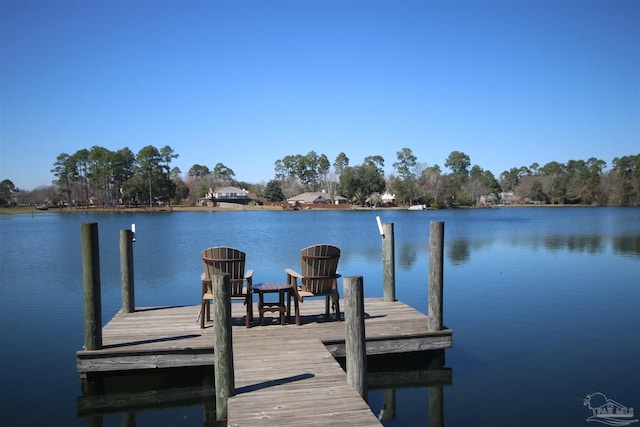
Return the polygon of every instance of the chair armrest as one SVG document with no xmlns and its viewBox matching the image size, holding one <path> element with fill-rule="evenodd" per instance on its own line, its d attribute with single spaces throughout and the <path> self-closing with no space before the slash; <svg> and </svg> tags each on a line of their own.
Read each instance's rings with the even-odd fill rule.
<svg viewBox="0 0 640 427">
<path fill-rule="evenodd" d="M 247 270 L 245 273 L 244 278 L 247 279 L 251 279 L 254 273 L 254 270 Z"/>
<path fill-rule="evenodd" d="M 291 287 L 295 300 L 301 302 L 303 301 L 303 297 L 299 293 L 298 288 L 297 279 L 303 279 L 303 276 L 290 268 L 286 268 L 285 271 L 287 274 L 287 283 L 291 285 Z"/>
<path fill-rule="evenodd" d="M 287 275 L 295 277 L 301 279 L 303 278 L 303 276 L 295 271 L 289 268 L 286 268 L 285 271 L 287 274 Z"/>
<path fill-rule="evenodd" d="M 201 275 L 202 292 L 202 296 L 204 297 L 206 293 L 212 292 L 212 282 L 210 278 L 207 278 L 206 273 L 203 272 Z"/>
<path fill-rule="evenodd" d="M 212 286 L 212 279 L 209 277 L 207 277 L 206 273 L 202 273 L 201 276 L 201 280 L 203 288 L 203 289 L 206 287 L 211 288 Z"/>
</svg>

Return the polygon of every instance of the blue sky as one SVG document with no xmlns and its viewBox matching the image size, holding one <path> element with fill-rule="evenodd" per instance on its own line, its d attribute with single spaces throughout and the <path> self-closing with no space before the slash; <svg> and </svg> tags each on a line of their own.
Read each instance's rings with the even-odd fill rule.
<svg viewBox="0 0 640 427">
<path fill-rule="evenodd" d="M 410 147 L 420 163 L 443 166 L 448 154 L 455 150 L 469 154 L 471 162 L 496 175 L 513 167 L 598 157 L 610 165 L 613 158 L 640 153 L 640 2 L 631 0 L 441 1 L 344 0 L 251 1 L 85 0 L 0 0 L 1 117 L 0 179 L 9 179 L 25 190 L 52 183 L 51 170 L 58 155 L 98 145 L 114 151 L 128 147 L 136 154 L 145 145 L 171 146 L 180 157 L 172 163 L 185 173 L 196 163 L 212 168 L 219 162 L 234 170 L 236 179 L 252 183 L 267 182 L 274 177 L 274 162 L 287 155 L 306 154 L 312 150 L 333 160 L 343 151 L 355 166 L 371 155 L 382 155 L 389 174 L 401 148 Z"/>
</svg>

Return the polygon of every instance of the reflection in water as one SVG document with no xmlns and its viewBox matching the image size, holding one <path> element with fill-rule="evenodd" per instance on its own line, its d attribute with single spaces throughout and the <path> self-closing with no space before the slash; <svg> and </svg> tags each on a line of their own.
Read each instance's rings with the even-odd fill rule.
<svg viewBox="0 0 640 427">
<path fill-rule="evenodd" d="M 418 259 L 418 247 L 414 245 L 408 244 L 403 244 L 399 246 L 399 251 L 396 252 L 396 261 L 397 267 L 401 269 L 410 270 L 413 265 Z"/>
<path fill-rule="evenodd" d="M 602 237 L 595 235 L 561 235 L 557 234 L 544 237 L 544 248 L 554 251 L 567 249 L 571 252 L 584 252 L 592 254 L 600 253 L 606 248 Z"/>
<path fill-rule="evenodd" d="M 215 410 L 215 397 L 213 371 L 212 367 L 163 369 L 152 372 L 128 373 L 114 373 L 94 376 L 89 380 L 84 380 L 82 384 L 82 396 L 77 398 L 77 416 L 85 419 L 85 426 L 101 426 L 106 417 L 112 418 L 122 416 L 121 426 L 135 426 L 143 412 L 147 418 L 154 413 L 162 419 L 162 414 L 168 408 L 192 408 L 202 413 L 204 427 L 212 427 L 225 425 L 216 421 Z"/>
<path fill-rule="evenodd" d="M 613 238 L 612 246 L 616 254 L 626 256 L 640 256 L 640 236 L 617 236 Z"/>
<path fill-rule="evenodd" d="M 607 239 L 600 235 L 574 235 L 549 234 L 540 236 L 525 235 L 521 236 L 511 236 L 507 239 L 502 240 L 503 243 L 520 248 L 531 248 L 536 251 L 541 247 L 549 251 L 561 251 L 565 250 L 570 252 L 585 253 L 595 255 L 605 252 L 607 248 Z M 470 260 L 472 251 L 479 251 L 500 243 L 497 239 L 473 239 L 459 238 L 448 242 L 447 255 L 450 261 L 455 267 L 466 263 Z M 619 255 L 636 257 L 640 256 L 640 236 L 616 236 L 611 239 L 611 245 L 615 253 Z"/>
<path fill-rule="evenodd" d="M 417 389 L 426 389 L 427 395 L 426 401 L 416 402 L 416 407 L 427 408 L 428 427 L 444 427 L 444 386 L 452 386 L 452 369 L 445 367 L 445 350 L 430 351 L 411 353 L 395 356 L 384 356 L 368 357 L 367 362 L 368 369 L 367 380 L 367 387 L 369 391 L 367 399 L 372 409 L 384 426 L 391 426 L 398 420 L 404 419 L 403 415 L 399 413 L 405 406 L 403 400 L 407 391 L 413 398 L 424 395 L 413 392 Z M 393 367 L 394 371 L 389 371 L 389 367 Z M 416 419 L 415 414 L 411 418 Z"/>
<path fill-rule="evenodd" d="M 469 241 L 465 239 L 459 239 L 450 243 L 449 248 L 447 251 L 448 256 L 453 265 L 458 265 L 463 264 L 469 261 L 470 255 L 470 248 Z"/>
<path fill-rule="evenodd" d="M 544 235 L 514 235 L 502 239 L 490 238 L 458 238 L 448 241 L 446 245 L 446 255 L 453 266 L 460 266 L 470 262 L 472 252 L 477 252 L 491 247 L 497 244 L 503 244 L 519 248 L 530 248 L 535 251 L 541 248 L 551 251 L 560 251 L 565 250 L 578 253 L 586 253 L 594 255 L 605 252 L 607 248 L 607 239 L 600 235 L 575 235 L 548 234 Z M 411 270 L 420 259 L 420 254 L 428 251 L 427 244 L 420 246 L 413 243 L 402 243 L 396 250 L 396 257 L 397 267 L 404 270 Z M 611 239 L 611 245 L 616 254 L 625 256 L 640 257 L 640 236 L 617 236 Z M 380 258 L 379 252 L 373 251 L 368 254 L 370 259 Z"/>
</svg>

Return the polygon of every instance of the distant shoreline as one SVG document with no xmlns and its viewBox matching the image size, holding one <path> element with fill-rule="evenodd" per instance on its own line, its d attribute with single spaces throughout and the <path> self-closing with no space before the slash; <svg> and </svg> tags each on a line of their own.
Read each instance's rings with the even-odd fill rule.
<svg viewBox="0 0 640 427">
<path fill-rule="evenodd" d="M 0 215 L 7 214 L 36 214 L 53 212 L 62 213 L 116 212 L 126 213 L 147 212 L 231 212 L 236 211 L 240 212 L 245 211 L 290 211 L 279 206 L 258 206 L 238 205 L 238 207 L 211 207 L 187 206 L 177 205 L 179 206 L 164 207 L 102 208 L 58 208 L 54 207 L 46 209 L 40 209 L 33 207 L 8 207 L 0 208 Z M 340 210 L 344 211 L 355 210 L 407 210 L 406 206 L 398 207 L 384 207 L 374 208 L 349 205 L 344 207 L 324 207 L 314 206 L 306 208 L 302 207 L 298 210 L 333 211 Z M 528 204 L 526 205 L 509 205 L 495 206 L 492 208 L 520 208 L 524 207 L 547 208 L 578 207 L 584 208 L 595 207 L 602 207 L 598 206 L 579 204 L 574 205 L 568 204 L 550 204 L 538 205 Z M 458 208 L 449 208 L 441 210 L 459 209 L 491 209 L 489 208 L 462 207 Z M 441 209 L 426 209 L 429 210 L 439 210 Z"/>
</svg>

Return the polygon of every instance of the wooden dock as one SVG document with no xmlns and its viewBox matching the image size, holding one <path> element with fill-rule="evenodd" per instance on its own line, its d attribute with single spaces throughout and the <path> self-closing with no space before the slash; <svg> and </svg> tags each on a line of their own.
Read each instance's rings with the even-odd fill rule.
<svg viewBox="0 0 640 427">
<path fill-rule="evenodd" d="M 236 394 L 228 400 L 228 426 L 292 425 L 325 425 L 332 424 L 361 426 L 380 425 L 379 421 L 359 394 L 347 385 L 346 374 L 336 359 L 345 355 L 345 323 L 310 314 L 324 312 L 324 300 L 308 300 L 301 305 L 302 325 L 280 325 L 276 316 L 266 316 L 267 324 L 246 329 L 243 320 L 244 311 L 242 304 L 232 304 L 232 314 L 234 318 L 233 343 Z M 199 306 L 139 308 L 133 313 L 118 313 L 102 330 L 102 349 L 77 352 L 77 371 L 88 377 L 102 373 L 202 366 L 213 366 L 213 333 L 210 322 L 205 329 L 199 329 L 198 316 Z M 365 299 L 366 352 L 368 356 L 383 355 L 450 348 L 452 344 L 452 330 L 446 329 L 436 332 L 427 332 L 427 316 L 400 302 L 385 302 L 380 299 Z"/>
</svg>

